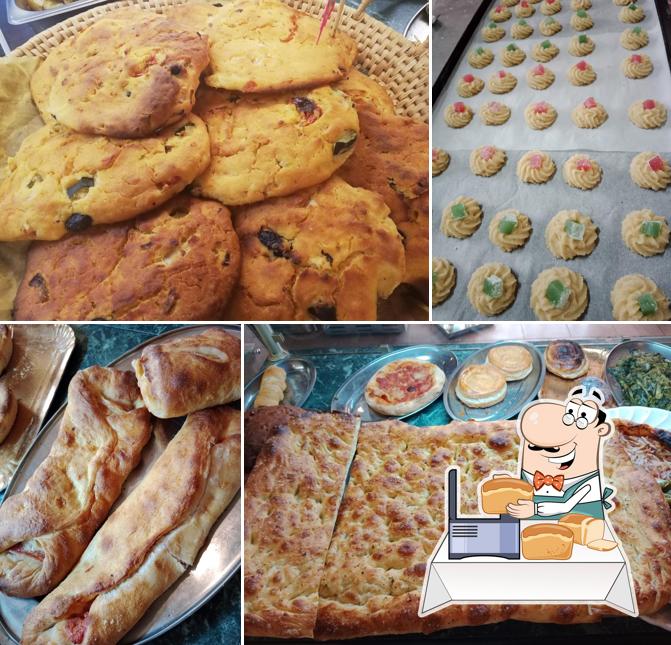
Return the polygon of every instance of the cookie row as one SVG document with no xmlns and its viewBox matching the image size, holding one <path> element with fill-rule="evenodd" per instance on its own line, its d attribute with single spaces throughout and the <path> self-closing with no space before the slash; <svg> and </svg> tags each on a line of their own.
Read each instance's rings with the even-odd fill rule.
<svg viewBox="0 0 671 645">
<path fill-rule="evenodd" d="M 582 275 L 565 267 L 551 267 L 541 272 L 531 285 L 530 306 L 538 320 L 566 321 L 577 320 L 586 312 L 589 302 L 589 291 L 587 283 Z M 617 320 L 669 320 L 671 316 L 671 305 L 668 297 L 650 278 L 641 274 L 629 274 L 619 278 L 614 284 L 610 294 L 613 318 Z M 480 266 L 472 274 L 467 287 L 469 301 L 475 310 L 484 316 L 496 316 L 508 309 L 516 299 L 519 283 L 516 275 L 510 267 L 502 263 L 492 262 Z M 434 258 L 432 262 L 432 306 L 436 307 L 450 297 L 456 285 L 457 273 L 453 264 L 445 258 Z"/>
<path fill-rule="evenodd" d="M 666 189 L 671 183 L 671 163 L 657 153 L 646 151 L 634 156 L 630 164 L 630 176 L 639 187 L 657 191 Z M 564 164 L 562 173 L 567 185 L 584 190 L 590 190 L 596 188 L 602 180 L 603 172 L 598 162 L 583 154 L 578 153 L 570 157 Z M 525 153 L 519 160 L 516 168 L 517 176 L 522 182 L 532 184 L 544 184 L 551 180 L 556 172 L 556 164 L 549 154 L 538 150 L 533 150 Z M 470 167 L 475 176 L 490 177 L 498 173 L 507 163 L 507 155 L 505 151 L 494 146 L 488 145 L 474 149 L 470 156 Z M 449 153 L 439 148 L 434 148 L 432 152 L 432 175 L 437 176 L 446 170 L 450 161 Z"/>
</svg>

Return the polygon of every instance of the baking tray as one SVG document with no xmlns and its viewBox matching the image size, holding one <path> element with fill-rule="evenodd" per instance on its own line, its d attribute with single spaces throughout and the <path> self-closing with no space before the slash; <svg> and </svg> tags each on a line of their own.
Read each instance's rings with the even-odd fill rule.
<svg viewBox="0 0 671 645">
<path fill-rule="evenodd" d="M 192 614 L 212 597 L 240 567 L 241 557 L 241 502 L 239 493 L 231 502 L 213 528 L 198 558 L 196 565 L 188 570 L 168 591 L 155 601 L 143 617 L 120 643 L 139 645 L 150 641 L 174 627 Z M 46 456 L 57 434 L 66 404 L 65 402 L 48 422 L 25 456 L 7 490 L 7 496 L 23 489 L 29 477 Z M 143 451 L 140 463 L 127 480 L 117 501 L 112 510 L 132 491 L 164 449 L 168 441 L 181 426 L 181 420 L 159 421 L 155 424 L 153 436 Z M 19 643 L 22 624 L 28 613 L 38 602 L 33 599 L 13 598 L 0 593 L 0 626 L 13 643 Z M 143 342 L 110 363 L 109 367 L 132 370 L 132 360 L 139 357 L 144 347 L 167 340 L 199 333 L 212 326 L 203 325 L 178 328 Z M 220 325 L 235 336 L 240 337 L 239 326 Z"/>
<path fill-rule="evenodd" d="M 78 0 L 48 9 L 33 11 L 22 8 L 15 0 L 6 0 L 6 8 L 8 21 L 10 24 L 19 25 L 75 11 L 92 6 L 105 3 L 112 0 Z"/>
<path fill-rule="evenodd" d="M 473 353 L 464 362 L 458 371 L 454 372 L 445 389 L 443 400 L 448 414 L 454 419 L 465 421 L 469 420 L 486 421 L 510 419 L 519 413 L 526 404 L 530 402 L 537 396 L 545 376 L 545 368 L 544 357 L 533 344 L 520 341 L 502 341 L 485 347 Z M 530 352 L 532 359 L 532 370 L 524 379 L 507 382 L 507 394 L 502 402 L 486 408 L 473 408 L 465 405 L 456 395 L 456 387 L 460 372 L 469 365 L 485 363 L 488 351 L 495 346 L 517 345 L 525 348 Z"/>
<path fill-rule="evenodd" d="M 314 387 L 316 381 L 317 371 L 313 362 L 307 359 L 290 357 L 270 364 L 285 369 L 287 380 L 287 387 L 281 404 L 301 407 L 308 398 Z M 244 393 L 244 410 L 249 409 L 257 395 L 263 373 L 268 365 L 261 370 L 245 388 Z"/>
<path fill-rule="evenodd" d="M 430 32 L 429 15 L 430 10 L 428 1 L 424 6 L 420 8 L 410 20 L 403 33 L 404 37 L 412 41 L 423 42 L 427 40 Z"/>
<path fill-rule="evenodd" d="M 441 368 L 445 374 L 447 383 L 451 373 L 458 367 L 458 362 L 454 353 L 441 346 L 433 345 L 418 345 L 394 351 L 372 361 L 347 379 L 336 392 L 331 402 L 331 411 L 340 411 L 360 416 L 362 422 L 369 422 L 393 419 L 403 419 L 418 413 L 430 405 L 441 396 L 442 392 L 438 393 L 433 399 L 413 412 L 399 416 L 390 416 L 380 415 L 368 407 L 364 394 L 365 386 L 376 371 L 385 365 L 395 360 L 402 359 L 414 359 L 426 361 L 433 363 Z"/>
<path fill-rule="evenodd" d="M 17 398 L 19 403 L 17 418 L 12 430 L 0 447 L 0 491 L 6 488 L 12 476 L 37 435 L 43 422 L 75 345 L 75 335 L 70 326 L 63 324 L 31 325 L 22 324 L 11 325 L 13 332 L 14 351 L 7 369 L 0 380 L 6 383 Z"/>
<path fill-rule="evenodd" d="M 620 361 L 624 359 L 636 350 L 647 352 L 659 353 L 666 359 L 671 360 L 671 346 L 659 342 L 644 340 L 631 340 L 619 344 L 612 348 L 607 357 L 605 368 L 606 380 L 613 394 L 615 400 L 619 406 L 626 406 L 623 393 L 617 379 L 612 375 L 611 371 Z"/>
</svg>

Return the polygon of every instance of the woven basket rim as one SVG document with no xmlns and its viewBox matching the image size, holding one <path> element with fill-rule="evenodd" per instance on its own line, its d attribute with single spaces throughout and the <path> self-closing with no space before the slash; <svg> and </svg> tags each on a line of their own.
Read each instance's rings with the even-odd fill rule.
<svg viewBox="0 0 671 645">
<path fill-rule="evenodd" d="M 379 74 L 372 73 L 371 76 L 384 85 L 394 96 L 397 103 L 404 101 L 410 96 L 419 107 L 418 117 L 428 123 L 428 76 L 429 72 L 428 61 L 428 49 L 423 44 L 408 40 L 401 34 L 377 19 L 364 12 L 357 16 L 357 9 L 345 5 L 340 26 L 341 31 L 347 31 L 343 25 L 359 23 L 369 31 L 385 41 L 389 41 L 407 58 L 402 62 L 410 67 L 413 75 L 425 75 L 426 80 L 423 87 L 406 90 L 405 95 L 399 96 Z M 38 33 L 12 51 L 9 56 L 27 56 L 31 55 L 44 58 L 46 53 L 65 39 L 84 29 L 96 20 L 118 9 L 133 6 L 160 11 L 164 8 L 182 4 L 188 4 L 191 0 L 117 0 L 119 1 L 98 5 L 64 20 Z M 316 0 L 281 0 L 291 6 L 300 10 L 300 3 L 307 4 Z M 354 65 L 366 73 L 371 73 L 361 62 L 361 53 Z"/>
</svg>

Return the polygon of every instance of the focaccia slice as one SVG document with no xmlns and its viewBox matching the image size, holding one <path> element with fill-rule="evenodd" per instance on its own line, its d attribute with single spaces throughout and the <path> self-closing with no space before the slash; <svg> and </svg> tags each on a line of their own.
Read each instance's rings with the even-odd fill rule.
<svg viewBox="0 0 671 645">
<path fill-rule="evenodd" d="M 201 333 L 147 346 L 133 364 L 143 398 L 150 412 L 160 418 L 171 418 L 181 416 L 206 408 L 231 402 L 240 398 L 240 339 L 220 328 L 211 328 Z"/>
<path fill-rule="evenodd" d="M 68 577 L 29 614 L 23 627 L 22 641 L 25 645 L 116 644 L 142 616 L 152 603 L 192 565 L 212 526 L 240 488 L 240 412 L 231 408 L 219 407 L 193 413 L 187 420 L 142 481 L 115 511 L 98 532 Z"/>
<path fill-rule="evenodd" d="M 618 612 L 603 606 L 573 605 L 454 605 L 421 619 L 417 613 L 427 561 L 444 529 L 444 472 L 453 463 L 461 467 L 461 513 L 478 514 L 477 484 L 494 471 L 516 472 L 518 440 L 514 421 L 485 423 L 455 422 L 443 427 L 415 428 L 397 421 L 363 425 L 349 483 L 327 558 L 320 588 L 320 603 L 315 634 L 320 639 L 420 632 L 428 633 L 450 627 L 498 622 L 509 618 L 538 622 L 574 623 L 594 622 Z M 604 451 L 606 476 L 617 488 L 617 507 L 609 516 L 628 556 L 632 570 L 640 614 L 651 614 L 671 599 L 671 513 L 654 478 L 633 464 L 616 436 L 609 439 Z"/>
<path fill-rule="evenodd" d="M 347 414 L 323 414 L 306 412 L 303 416 L 289 416 L 267 440 L 245 485 L 245 563 L 244 580 L 246 636 L 268 636 L 288 638 L 312 637 L 318 608 L 318 591 L 326 554 L 333 531 L 349 466 L 355 450 L 359 421 Z"/>
<path fill-rule="evenodd" d="M 42 595 L 53 589 L 72 568 L 115 502 L 128 475 L 138 463 L 142 449 L 151 436 L 151 420 L 132 372 L 94 366 L 77 373 L 70 383 L 68 391 L 68 402 L 59 431 L 48 455 L 32 475 L 23 491 L 8 498 L 0 508 L 0 590 L 11 595 L 30 597 Z"/>
</svg>

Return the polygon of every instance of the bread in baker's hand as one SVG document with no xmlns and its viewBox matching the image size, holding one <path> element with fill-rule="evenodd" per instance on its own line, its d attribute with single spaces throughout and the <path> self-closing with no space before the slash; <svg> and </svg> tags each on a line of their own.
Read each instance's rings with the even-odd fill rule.
<svg viewBox="0 0 671 645">
<path fill-rule="evenodd" d="M 508 512 L 506 508 L 508 504 L 517 504 L 519 500 L 533 500 L 533 486 L 523 480 L 511 477 L 497 477 L 482 483 L 481 490 L 481 504 L 483 512 L 489 514 L 505 514 Z"/>
<path fill-rule="evenodd" d="M 270 366 L 264 371 L 257 395 L 254 401 L 253 407 L 256 408 L 264 406 L 276 406 L 280 404 L 284 397 L 284 393 L 287 387 L 286 375 L 286 371 L 282 368 L 278 366 Z"/>
<path fill-rule="evenodd" d="M 527 560 L 566 560 L 571 558 L 573 545 L 573 530 L 559 524 L 533 524 L 525 528 L 521 533 L 522 555 Z"/>
<path fill-rule="evenodd" d="M 16 419 L 18 408 L 18 404 L 16 398 L 5 382 L 0 382 L 0 442 L 1 444 L 10 432 Z"/>
<path fill-rule="evenodd" d="M 147 346 L 142 352 L 141 357 L 132 363 L 144 401 L 151 413 L 160 418 L 172 418 L 182 416 L 198 410 L 234 401 L 240 398 L 240 339 L 220 328 L 210 328 L 203 332 Z"/>
<path fill-rule="evenodd" d="M 10 361 L 13 351 L 13 345 L 12 330 L 10 326 L 2 324 L 4 325 L 0 325 L 0 374 L 2 374 Z"/>
</svg>

